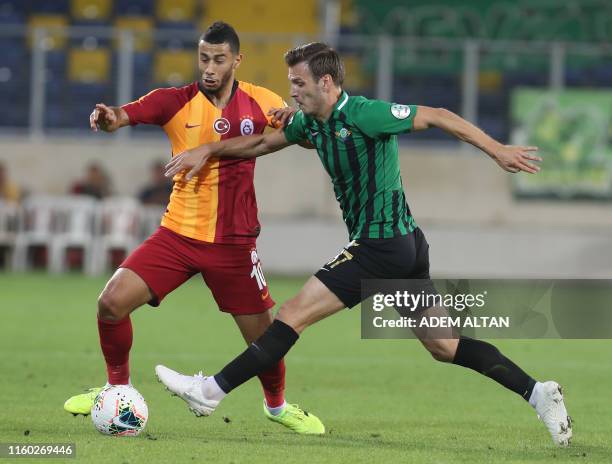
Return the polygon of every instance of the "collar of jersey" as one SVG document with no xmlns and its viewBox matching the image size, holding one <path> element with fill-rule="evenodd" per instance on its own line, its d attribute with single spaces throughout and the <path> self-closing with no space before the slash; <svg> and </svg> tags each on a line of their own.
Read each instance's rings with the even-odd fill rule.
<svg viewBox="0 0 612 464">
<path fill-rule="evenodd" d="M 345 106 L 348 101 L 349 97 L 346 91 L 342 91 L 342 92 L 338 100 L 338 101 L 334 107 L 334 111 L 339 111 Z"/>
<path fill-rule="evenodd" d="M 346 91 L 342 91 L 337 103 L 336 103 L 330 116 L 336 112 L 342 110 L 348 101 L 349 97 L 348 93 Z M 308 125 L 309 124 L 314 124 L 319 125 L 324 123 L 311 116 L 303 115 Z"/>
</svg>

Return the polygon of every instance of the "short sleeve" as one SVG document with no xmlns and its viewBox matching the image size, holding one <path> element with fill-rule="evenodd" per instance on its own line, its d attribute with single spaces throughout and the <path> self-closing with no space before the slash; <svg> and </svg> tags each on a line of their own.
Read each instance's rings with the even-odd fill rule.
<svg viewBox="0 0 612 464">
<path fill-rule="evenodd" d="M 410 132 L 413 128 L 413 124 L 417 109 L 417 105 L 405 105 L 378 100 L 370 100 L 364 99 L 355 106 L 353 119 L 356 126 L 368 136 L 374 138 L 386 135 L 393 135 L 405 132 Z"/>
<path fill-rule="evenodd" d="M 267 120 L 268 127 L 277 128 L 272 123 L 272 116 L 268 115 L 268 111 L 272 108 L 283 108 L 288 106 L 286 102 L 283 99 L 283 98 L 273 92 L 268 91 L 265 97 L 261 103 L 263 112 Z"/>
<path fill-rule="evenodd" d="M 303 112 L 300 110 L 295 113 L 289 120 L 284 130 L 285 136 L 288 142 L 295 144 L 307 140 L 306 131 L 306 124 Z"/>
<path fill-rule="evenodd" d="M 178 98 L 178 89 L 174 88 L 160 88 L 152 91 L 135 101 L 122 106 L 128 116 L 130 121 L 130 125 L 145 124 L 164 125 L 176 111 L 179 104 Z"/>
<path fill-rule="evenodd" d="M 268 115 L 269 110 L 273 108 L 282 108 L 288 106 L 282 97 L 281 97 L 269 89 L 245 82 L 240 81 L 240 87 L 255 100 L 261 109 L 269 127 L 276 128 L 279 127 L 272 124 L 272 115 Z"/>
</svg>

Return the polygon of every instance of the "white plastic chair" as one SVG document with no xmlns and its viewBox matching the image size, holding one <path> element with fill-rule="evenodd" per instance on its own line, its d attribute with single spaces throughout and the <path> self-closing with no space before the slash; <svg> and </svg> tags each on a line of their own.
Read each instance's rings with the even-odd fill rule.
<svg viewBox="0 0 612 464">
<path fill-rule="evenodd" d="M 96 227 L 96 213 L 98 201 L 92 197 L 81 195 L 71 195 L 63 197 L 57 197 L 53 206 L 54 222 L 54 227 L 49 256 L 49 267 L 51 272 L 57 273 L 66 271 L 66 255 L 69 248 L 81 249 L 83 253 L 83 270 L 90 275 L 93 271 L 94 257 L 94 234 Z"/>
<path fill-rule="evenodd" d="M 111 197 L 100 202 L 98 210 L 98 237 L 96 241 L 96 249 L 93 268 L 95 273 L 105 272 L 109 265 L 109 251 L 114 250 L 122 250 L 127 256 L 140 242 L 141 216 L 141 205 L 136 199 L 129 197 Z"/>
<path fill-rule="evenodd" d="M 15 242 L 15 246 L 12 261 L 12 266 L 15 271 L 25 271 L 28 267 L 28 253 L 31 247 L 36 246 L 43 246 L 50 250 L 53 233 L 53 204 L 56 197 L 48 196 L 29 196 L 23 203 L 18 219 L 18 231 Z"/>
<path fill-rule="evenodd" d="M 18 213 L 18 206 L 14 203 L 4 201 L 0 200 L 0 252 L 4 254 L 0 259 L 0 263 L 5 263 L 6 267 L 12 262 L 12 256 L 14 252 L 16 237 Z"/>
<path fill-rule="evenodd" d="M 70 246 L 83 249 L 85 271 L 90 272 L 92 268 L 93 258 L 93 235 L 95 228 L 95 222 L 96 200 L 86 196 L 47 196 L 37 195 L 28 198 L 24 201 L 19 220 L 18 232 L 15 243 L 15 251 L 13 255 L 13 268 L 18 271 L 25 271 L 29 266 L 28 253 L 32 246 L 42 246 L 47 249 L 48 261 L 48 267 L 51 272 L 63 272 L 66 268 L 66 251 Z"/>
</svg>

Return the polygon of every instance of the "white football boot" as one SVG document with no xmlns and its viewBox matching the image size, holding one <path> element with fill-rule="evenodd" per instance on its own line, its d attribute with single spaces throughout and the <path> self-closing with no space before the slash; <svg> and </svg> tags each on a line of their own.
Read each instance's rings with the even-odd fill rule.
<svg viewBox="0 0 612 464">
<path fill-rule="evenodd" d="M 562 390 L 559 384 L 553 381 L 548 381 L 543 383 L 536 400 L 535 409 L 539 418 L 543 421 L 551 435 L 555 444 L 559 446 L 569 446 L 572 436 L 572 426 L 571 419 L 568 415 L 564 402 Z"/>
<path fill-rule="evenodd" d="M 192 376 L 184 375 L 177 372 L 162 365 L 156 365 L 155 370 L 158 380 L 163 383 L 168 391 L 184 400 L 188 405 L 190 410 L 197 416 L 210 416 L 215 410 L 220 402 L 206 397 L 203 389 L 206 377 L 202 375 L 202 372 Z"/>
</svg>

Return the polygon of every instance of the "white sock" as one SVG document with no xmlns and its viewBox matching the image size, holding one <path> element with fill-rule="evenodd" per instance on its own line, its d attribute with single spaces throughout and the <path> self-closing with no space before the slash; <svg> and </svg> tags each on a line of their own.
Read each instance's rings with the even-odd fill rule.
<svg viewBox="0 0 612 464">
<path fill-rule="evenodd" d="M 266 407 L 269 413 L 274 416 L 277 416 L 282 413 L 285 408 L 287 404 L 286 401 L 283 401 L 283 404 L 277 407 L 269 407 L 266 402 Z"/>
<path fill-rule="evenodd" d="M 534 408 L 536 407 L 537 401 L 541 391 L 543 384 L 540 382 L 536 382 L 536 383 L 532 391 L 532 393 L 529 399 L 529 404 Z"/>
<path fill-rule="evenodd" d="M 213 376 L 205 377 L 205 378 L 202 384 L 202 391 L 205 397 L 212 400 L 220 402 L 226 395 L 226 394 L 219 386 Z"/>
</svg>

